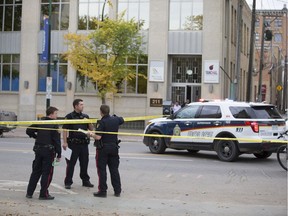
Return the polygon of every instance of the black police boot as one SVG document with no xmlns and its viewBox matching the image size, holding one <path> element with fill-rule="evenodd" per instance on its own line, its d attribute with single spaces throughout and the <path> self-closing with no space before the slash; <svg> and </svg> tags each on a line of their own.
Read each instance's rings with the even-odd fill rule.
<svg viewBox="0 0 288 216">
<path fill-rule="evenodd" d="M 71 189 L 71 185 L 65 185 L 65 189 Z"/>
<path fill-rule="evenodd" d="M 39 196 L 39 200 L 52 200 L 56 197 L 54 197 L 50 195 L 46 196 Z"/>
<path fill-rule="evenodd" d="M 96 197 L 106 198 L 107 196 L 107 192 L 97 191 L 99 192 L 95 192 L 92 194 Z"/>
<path fill-rule="evenodd" d="M 115 198 L 116 197 L 120 197 L 121 195 L 121 193 L 114 193 Z"/>
<path fill-rule="evenodd" d="M 32 197 L 32 195 L 26 194 L 26 198 L 27 198 L 31 199 Z"/>
<path fill-rule="evenodd" d="M 90 188 L 94 187 L 93 183 L 92 185 L 90 181 L 85 181 L 87 182 L 83 182 L 82 186 L 86 187 L 90 187 Z"/>
</svg>

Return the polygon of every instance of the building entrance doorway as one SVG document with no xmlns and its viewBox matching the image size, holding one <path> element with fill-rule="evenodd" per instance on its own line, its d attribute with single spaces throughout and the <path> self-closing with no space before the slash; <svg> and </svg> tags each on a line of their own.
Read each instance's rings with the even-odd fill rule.
<svg viewBox="0 0 288 216">
<path fill-rule="evenodd" d="M 194 102 L 199 101 L 199 100 L 201 96 L 201 86 L 191 85 L 179 86 L 172 86 L 172 100 L 174 104 L 177 100 L 180 104 L 183 104 L 187 99 L 191 102 Z"/>
<path fill-rule="evenodd" d="M 186 101 L 188 98 L 190 102 L 194 102 L 199 101 L 199 100 L 201 96 L 201 87 L 199 86 L 195 86 L 187 85 L 186 88 Z"/>
<path fill-rule="evenodd" d="M 174 104 L 177 100 L 182 105 L 188 98 L 190 102 L 194 102 L 199 100 L 201 96 L 202 64 L 202 56 L 173 56 L 171 59 L 171 67 L 172 71 L 171 84 L 172 85 L 171 92 L 171 99 Z"/>
</svg>

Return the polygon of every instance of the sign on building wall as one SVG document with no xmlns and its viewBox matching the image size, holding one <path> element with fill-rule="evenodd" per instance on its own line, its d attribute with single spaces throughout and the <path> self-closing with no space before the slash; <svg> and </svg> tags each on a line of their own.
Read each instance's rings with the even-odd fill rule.
<svg viewBox="0 0 288 216">
<path fill-rule="evenodd" d="M 150 61 L 149 76 L 149 81 L 154 82 L 164 82 L 164 61 Z"/>
<path fill-rule="evenodd" d="M 217 60 L 205 60 L 204 63 L 204 83 L 219 83 L 220 74 L 218 73 L 220 72 L 219 67 L 219 61 Z"/>
<path fill-rule="evenodd" d="M 150 98 L 150 107 L 162 107 L 163 101 L 163 99 L 161 98 Z"/>
</svg>

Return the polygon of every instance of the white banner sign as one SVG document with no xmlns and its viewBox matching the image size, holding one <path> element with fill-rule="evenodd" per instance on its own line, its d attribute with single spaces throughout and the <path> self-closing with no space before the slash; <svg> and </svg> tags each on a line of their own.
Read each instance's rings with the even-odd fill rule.
<svg viewBox="0 0 288 216">
<path fill-rule="evenodd" d="M 154 82 L 164 82 L 164 61 L 150 61 L 149 77 L 149 81 Z"/>
<path fill-rule="evenodd" d="M 219 61 L 217 60 L 205 60 L 204 65 L 204 83 L 219 83 L 219 77 L 220 79 L 219 71 L 220 73 L 219 66 Z"/>
</svg>

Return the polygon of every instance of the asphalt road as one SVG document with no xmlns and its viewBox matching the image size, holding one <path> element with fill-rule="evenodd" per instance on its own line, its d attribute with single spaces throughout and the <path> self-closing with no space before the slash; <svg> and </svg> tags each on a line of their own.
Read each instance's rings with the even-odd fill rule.
<svg viewBox="0 0 288 216">
<path fill-rule="evenodd" d="M 120 152 L 121 161 L 120 166 L 120 172 L 122 180 L 123 192 L 120 198 L 114 197 L 110 181 L 110 176 L 108 176 L 108 198 L 95 198 L 92 193 L 97 191 L 97 187 L 91 188 L 85 188 L 81 186 L 81 181 L 79 177 L 79 164 L 76 165 L 74 176 L 74 183 L 71 190 L 66 190 L 63 184 L 65 173 L 65 162 L 61 161 L 60 165 L 55 167 L 54 176 L 50 189 L 51 195 L 55 196 L 55 200 L 49 201 L 38 200 L 39 192 L 39 184 L 32 199 L 25 199 L 26 189 L 31 171 L 32 161 L 34 157 L 32 149 L 33 140 L 25 137 L 7 133 L 0 141 L 0 215 L 60 215 L 64 216 L 75 215 L 111 215 L 115 216 L 150 215 L 181 215 L 208 215 L 219 215 L 223 216 L 240 215 L 283 216 L 287 215 L 287 173 L 280 167 L 274 154 L 268 159 L 260 160 L 251 155 L 241 155 L 238 161 L 231 163 L 219 161 L 215 153 L 205 151 L 192 155 L 185 151 L 168 150 L 166 154 L 160 155 L 151 154 L 146 146 L 142 144 L 141 137 L 122 137 Z M 90 152 L 89 173 L 93 184 L 97 185 L 97 175 L 95 161 L 95 149 L 90 144 Z"/>
</svg>

